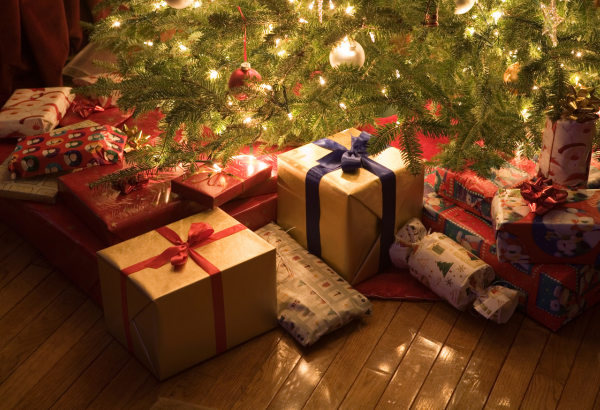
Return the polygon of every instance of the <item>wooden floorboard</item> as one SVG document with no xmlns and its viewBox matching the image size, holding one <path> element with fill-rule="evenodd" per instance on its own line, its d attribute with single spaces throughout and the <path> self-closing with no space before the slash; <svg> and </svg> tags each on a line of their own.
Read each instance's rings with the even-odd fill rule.
<svg viewBox="0 0 600 410">
<path fill-rule="evenodd" d="M 261 409 L 318 410 L 427 409 L 475 410 L 488 409 L 600 410 L 600 306 L 594 307 L 557 332 L 552 332 L 518 312 L 503 326 L 487 321 L 469 311 L 459 312 L 444 302 L 421 302 L 373 301 L 375 316 L 354 322 L 324 337 L 312 347 L 302 347 L 281 328 L 277 328 L 163 381 L 159 381 L 106 331 L 101 309 L 10 228 L 0 222 L 0 410 L 106 410 L 149 410 L 161 397 L 220 410 Z"/>
</svg>

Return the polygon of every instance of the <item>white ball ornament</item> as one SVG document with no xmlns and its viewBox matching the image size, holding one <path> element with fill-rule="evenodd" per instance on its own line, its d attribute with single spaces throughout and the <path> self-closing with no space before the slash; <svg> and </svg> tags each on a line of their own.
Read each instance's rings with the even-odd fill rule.
<svg viewBox="0 0 600 410">
<path fill-rule="evenodd" d="M 475 0 L 455 0 L 456 10 L 455 9 L 455 14 L 462 14 L 466 13 L 471 10 L 475 3 Z"/>
<path fill-rule="evenodd" d="M 362 67 L 365 61 L 365 52 L 361 45 L 356 41 L 345 38 L 344 40 L 331 50 L 329 57 L 331 66 L 335 68 L 344 63 L 350 65 L 354 65 L 360 67 Z"/>
<path fill-rule="evenodd" d="M 181 9 L 185 8 L 189 6 L 193 3 L 194 0 L 165 0 L 168 5 L 173 8 L 177 9 Z"/>
</svg>

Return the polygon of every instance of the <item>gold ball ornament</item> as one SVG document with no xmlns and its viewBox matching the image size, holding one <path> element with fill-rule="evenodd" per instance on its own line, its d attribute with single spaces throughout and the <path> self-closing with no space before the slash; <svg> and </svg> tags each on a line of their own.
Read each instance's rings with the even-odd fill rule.
<svg viewBox="0 0 600 410">
<path fill-rule="evenodd" d="M 173 8 L 177 9 L 181 9 L 185 8 L 189 6 L 193 3 L 194 0 L 165 0 L 168 5 Z"/>
<path fill-rule="evenodd" d="M 361 45 L 356 41 L 346 38 L 333 48 L 330 53 L 329 58 L 331 66 L 335 68 L 342 64 L 354 65 L 360 67 L 364 66 L 365 58 L 365 52 Z"/>
<path fill-rule="evenodd" d="M 455 14 L 459 15 L 460 14 L 464 14 L 471 10 L 475 3 L 475 0 L 455 0 L 456 9 L 455 10 Z"/>
<path fill-rule="evenodd" d="M 505 71 L 503 77 L 504 82 L 509 83 L 513 83 L 518 81 L 519 75 L 521 68 L 520 64 L 518 62 L 511 64 Z"/>
</svg>

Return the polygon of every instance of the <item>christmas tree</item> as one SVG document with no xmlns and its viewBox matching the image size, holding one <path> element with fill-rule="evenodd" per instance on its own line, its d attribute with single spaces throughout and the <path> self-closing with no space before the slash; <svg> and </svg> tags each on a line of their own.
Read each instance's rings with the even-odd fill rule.
<svg viewBox="0 0 600 410">
<path fill-rule="evenodd" d="M 183 165 L 193 172 L 204 163 L 223 163 L 245 146 L 258 142 L 280 145 L 309 142 L 353 126 L 371 124 L 389 109 L 398 114 L 398 122 L 377 127 L 377 134 L 370 142 L 369 151 L 375 155 L 396 139 L 411 172 L 419 173 L 423 165 L 420 133 L 432 138 L 450 137 L 450 141 L 435 160 L 443 166 L 459 170 L 467 166 L 484 175 L 518 153 L 531 157 L 539 148 L 546 115 L 560 119 L 570 85 L 590 87 L 598 86 L 600 61 L 600 13 L 592 0 L 555 1 L 509 0 L 321 0 L 275 0 L 255 1 L 203 0 L 103 0 L 96 9 L 111 9 L 111 16 L 90 27 L 92 40 L 118 54 L 118 64 L 105 64 L 106 70 L 122 75 L 120 83 L 106 78 L 82 90 L 83 94 L 109 95 L 114 91 L 120 91 L 119 108 L 134 109 L 137 117 L 159 107 L 165 115 L 161 137 L 155 147 L 146 146 L 128 154 L 127 161 L 136 166 L 100 180 L 103 184 L 141 172 Z M 184 140 L 175 141 L 176 131 L 184 130 Z M 251 67 L 240 70 L 246 54 Z"/>
</svg>

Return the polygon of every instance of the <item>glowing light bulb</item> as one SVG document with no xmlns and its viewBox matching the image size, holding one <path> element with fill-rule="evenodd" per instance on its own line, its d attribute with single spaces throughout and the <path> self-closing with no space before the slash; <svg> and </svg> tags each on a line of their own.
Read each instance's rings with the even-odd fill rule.
<svg viewBox="0 0 600 410">
<path fill-rule="evenodd" d="M 288 115 L 289 120 L 292 120 L 293 119 L 293 115 L 290 111 L 287 115 Z"/>
<path fill-rule="evenodd" d="M 275 40 L 276 48 L 278 46 L 281 40 L 278 38 L 276 39 Z"/>
<path fill-rule="evenodd" d="M 116 21 L 111 25 L 114 27 L 119 27 L 121 25 L 120 21 Z"/>
<path fill-rule="evenodd" d="M 339 104 L 340 107 L 345 110 L 346 108 L 346 106 L 343 102 Z"/>
<path fill-rule="evenodd" d="M 179 48 L 181 51 L 186 51 L 187 49 L 187 47 L 185 45 L 181 44 L 180 43 Z"/>
<path fill-rule="evenodd" d="M 334 4 L 334 3 L 330 0 L 329 2 L 329 6 L 332 11 L 335 7 Z"/>
<path fill-rule="evenodd" d="M 577 57 L 581 57 L 582 55 L 582 53 L 581 52 L 577 52 L 576 55 Z"/>
<path fill-rule="evenodd" d="M 327 82 L 322 78 L 324 77 L 319 77 L 319 81 L 321 85 L 323 85 Z"/>
<path fill-rule="evenodd" d="M 201 6 L 201 2 L 200 1 L 196 1 L 195 3 L 194 1 L 193 7 L 195 8 L 199 8 Z"/>
<path fill-rule="evenodd" d="M 527 108 L 526 108 L 521 111 L 521 115 L 522 115 L 524 119 L 527 119 L 530 115 Z"/>
<path fill-rule="evenodd" d="M 473 34 L 475 30 L 473 27 L 468 27 L 466 30 L 470 35 L 474 35 Z"/>
<path fill-rule="evenodd" d="M 354 7 L 349 5 L 345 10 L 346 14 L 351 15 L 355 14 L 354 13 Z"/>
<path fill-rule="evenodd" d="M 314 1 L 310 3 L 308 7 L 310 11 L 311 10 L 312 10 L 314 6 Z"/>
<path fill-rule="evenodd" d="M 533 90 L 538 90 L 538 87 L 537 86 L 533 86 Z"/>
<path fill-rule="evenodd" d="M 375 34 L 372 32 L 369 33 L 372 43 L 373 42 L 375 42 Z"/>
<path fill-rule="evenodd" d="M 299 21 L 301 23 L 308 23 L 307 20 L 303 19 L 305 18 L 300 18 Z"/>
<path fill-rule="evenodd" d="M 396 74 L 395 72 L 396 76 L 396 78 L 399 78 L 400 76 L 399 70 L 396 70 Z"/>
<path fill-rule="evenodd" d="M 222 168 L 217 164 L 213 164 L 213 167 L 212 167 L 214 171 L 219 172 L 223 171 L 222 170 Z"/>
<path fill-rule="evenodd" d="M 500 18 L 502 17 L 503 13 L 502 11 L 498 10 L 497 10 L 492 13 L 492 18 L 493 18 L 495 23 L 497 23 Z"/>
<path fill-rule="evenodd" d="M 228 103 L 229 106 L 233 105 L 233 103 L 234 102 L 230 101 Z"/>
<path fill-rule="evenodd" d="M 574 81 L 577 85 L 579 82 L 580 77 L 579 76 L 575 76 Z"/>
<path fill-rule="evenodd" d="M 244 123 L 248 124 L 249 123 L 253 120 L 252 119 L 251 117 L 248 117 L 244 119 L 243 122 Z"/>
<path fill-rule="evenodd" d="M 147 41 L 143 43 L 147 45 L 149 46 L 153 46 L 153 42 L 151 41 Z"/>
<path fill-rule="evenodd" d="M 209 77 L 210 79 L 214 79 L 218 78 L 218 72 L 215 70 L 211 70 L 209 73 Z"/>
<path fill-rule="evenodd" d="M 283 57 L 286 53 L 286 51 L 284 50 L 282 50 L 278 52 L 277 55 L 281 57 Z"/>
<path fill-rule="evenodd" d="M 387 92 L 385 88 L 383 89 L 382 90 L 382 94 L 386 94 L 386 92 Z"/>
<path fill-rule="evenodd" d="M 272 91 L 272 86 L 271 86 L 267 84 L 261 84 L 261 86 L 262 88 L 270 91 L 271 89 Z"/>
</svg>

